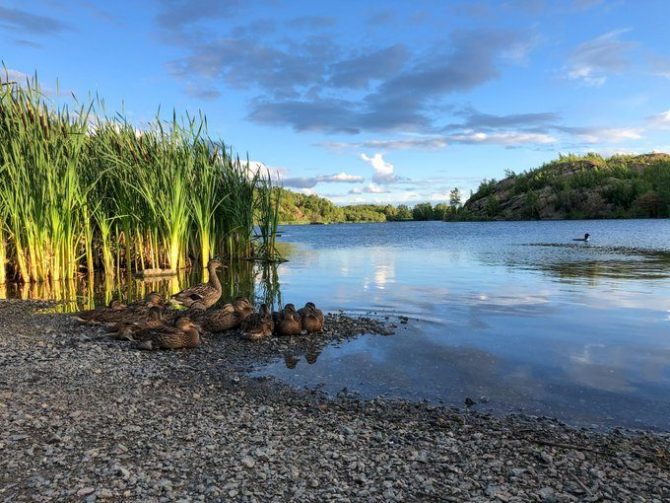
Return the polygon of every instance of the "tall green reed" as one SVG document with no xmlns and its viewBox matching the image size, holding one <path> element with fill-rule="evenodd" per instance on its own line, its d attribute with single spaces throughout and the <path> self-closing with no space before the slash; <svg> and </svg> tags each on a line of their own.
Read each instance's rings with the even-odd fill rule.
<svg viewBox="0 0 670 503">
<path fill-rule="evenodd" d="M 0 280 L 41 281 L 73 277 L 82 272 L 103 271 L 107 275 L 157 268 L 177 270 L 198 263 L 204 266 L 214 254 L 234 259 L 252 256 L 255 224 L 262 229 L 258 237 L 264 256 L 273 255 L 277 206 L 267 204 L 273 188 L 270 179 L 250 171 L 224 144 L 209 138 L 205 115 L 178 120 L 176 113 L 166 122 L 158 116 L 150 126 L 140 131 L 121 116 L 107 117 L 99 115 L 100 101 L 92 100 L 85 104 L 51 106 L 34 79 L 22 85 L 3 85 L 0 89 L 0 260 Z"/>
</svg>

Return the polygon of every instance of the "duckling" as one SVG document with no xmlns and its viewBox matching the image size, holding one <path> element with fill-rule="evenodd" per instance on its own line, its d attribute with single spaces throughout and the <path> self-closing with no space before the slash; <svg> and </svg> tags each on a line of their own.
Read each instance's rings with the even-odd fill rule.
<svg viewBox="0 0 670 503">
<path fill-rule="evenodd" d="M 242 322 L 243 338 L 252 341 L 256 341 L 264 339 L 272 335 L 274 328 L 274 324 L 270 310 L 266 304 L 262 304 L 260 307 L 259 312 L 251 315 Z"/>
<path fill-rule="evenodd" d="M 219 333 L 239 327 L 242 320 L 240 313 L 235 309 L 234 305 L 228 303 L 221 308 L 203 313 L 201 320 L 202 327 L 209 332 Z"/>
<path fill-rule="evenodd" d="M 120 321 L 127 309 L 127 305 L 116 299 L 111 301 L 109 305 L 105 307 L 87 311 L 80 312 L 75 315 L 76 319 L 83 323 L 92 324 L 99 324 Z"/>
<path fill-rule="evenodd" d="M 289 303 L 284 308 L 279 317 L 279 323 L 277 327 L 278 335 L 286 336 L 299 335 L 302 329 L 301 319 L 293 304 Z"/>
<path fill-rule="evenodd" d="M 322 311 L 316 307 L 313 302 L 307 302 L 304 307 L 298 310 L 298 312 L 301 318 L 302 329 L 308 333 L 323 332 L 324 324 L 324 316 Z"/>
<path fill-rule="evenodd" d="M 217 258 L 213 258 L 208 263 L 207 267 L 209 275 L 209 281 L 206 283 L 202 283 L 183 290 L 172 297 L 176 302 L 189 308 L 194 302 L 201 302 L 207 308 L 211 307 L 221 298 L 222 288 L 220 281 L 216 272 L 218 268 L 222 267 L 221 261 Z"/>
<path fill-rule="evenodd" d="M 138 349 L 145 349 L 149 350 L 156 349 L 172 349 L 193 348 L 199 346 L 202 342 L 198 328 L 189 317 L 184 316 L 176 320 L 174 328 L 165 325 L 142 334 L 141 339 L 137 346 Z"/>
</svg>

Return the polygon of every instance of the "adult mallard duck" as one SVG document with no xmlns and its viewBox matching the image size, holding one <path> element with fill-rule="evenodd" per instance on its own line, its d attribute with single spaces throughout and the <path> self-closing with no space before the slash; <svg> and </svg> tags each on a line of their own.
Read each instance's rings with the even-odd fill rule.
<svg viewBox="0 0 670 503">
<path fill-rule="evenodd" d="M 221 261 L 217 258 L 213 258 L 208 263 L 207 267 L 209 275 L 209 281 L 206 283 L 202 283 L 183 290 L 172 297 L 176 302 L 188 307 L 197 302 L 202 303 L 207 308 L 212 306 L 221 298 L 222 288 L 220 281 L 216 272 L 218 268 L 222 267 Z"/>
<path fill-rule="evenodd" d="M 93 324 L 108 323 L 114 323 L 122 320 L 123 316 L 127 311 L 127 305 L 116 299 L 111 301 L 109 306 L 87 311 L 80 312 L 75 315 L 76 319 L 83 323 Z"/>
<path fill-rule="evenodd" d="M 274 323 L 272 318 L 272 314 L 269 308 L 265 303 L 260 306 L 259 312 L 251 315 L 242 322 L 243 338 L 252 341 L 256 341 L 264 339 L 272 335 L 274 328 Z"/>
<path fill-rule="evenodd" d="M 289 303 L 284 307 L 279 316 L 279 322 L 277 328 L 278 335 L 287 336 L 298 335 L 301 333 L 302 329 L 301 319 L 293 304 Z"/>
<path fill-rule="evenodd" d="M 322 332 L 324 327 L 324 316 L 322 311 L 316 307 L 316 305 L 312 302 L 307 302 L 304 307 L 298 310 L 298 312 L 301 318 L 302 329 L 309 333 Z"/>
<path fill-rule="evenodd" d="M 139 341 L 137 345 L 138 349 L 174 349 L 193 348 L 199 346 L 202 342 L 198 328 L 189 317 L 184 316 L 177 319 L 174 327 L 164 325 L 137 335 Z"/>
</svg>

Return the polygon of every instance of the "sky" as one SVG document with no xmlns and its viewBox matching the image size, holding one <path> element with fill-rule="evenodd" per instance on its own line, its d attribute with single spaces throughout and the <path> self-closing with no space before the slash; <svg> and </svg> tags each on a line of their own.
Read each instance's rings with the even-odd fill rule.
<svg viewBox="0 0 670 503">
<path fill-rule="evenodd" d="M 466 195 L 484 179 L 502 178 L 507 170 L 520 171 L 536 167 L 562 153 L 598 152 L 607 155 L 670 150 L 670 2 L 663 0 L 517 0 L 497 1 L 397 0 L 317 2 L 304 0 L 161 0 L 128 1 L 58 0 L 0 0 L 0 56 L 10 79 L 19 80 L 36 73 L 55 105 L 73 95 L 81 100 L 94 95 L 103 97 L 108 115 L 122 114 L 139 128 L 147 128 L 159 110 L 164 114 L 206 113 L 211 134 L 257 165 L 269 168 L 288 189 L 325 196 L 338 204 L 365 202 L 405 204 L 446 202 L 450 189 L 457 187 Z"/>
</svg>

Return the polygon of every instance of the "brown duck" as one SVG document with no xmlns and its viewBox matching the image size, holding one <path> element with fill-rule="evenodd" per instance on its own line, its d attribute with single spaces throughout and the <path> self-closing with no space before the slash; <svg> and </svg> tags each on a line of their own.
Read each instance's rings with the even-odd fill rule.
<svg viewBox="0 0 670 503">
<path fill-rule="evenodd" d="M 237 297 L 233 303 L 233 307 L 240 317 L 241 321 L 245 319 L 253 314 L 254 314 L 254 310 L 251 304 L 247 298 L 243 297 Z"/>
<path fill-rule="evenodd" d="M 283 336 L 299 335 L 302 330 L 301 318 L 296 310 L 294 305 L 289 303 L 284 308 L 279 315 L 279 322 L 277 327 L 277 334 Z"/>
<path fill-rule="evenodd" d="M 199 320 L 203 328 L 209 332 L 218 333 L 233 329 L 239 327 L 242 320 L 240 313 L 235 309 L 233 304 L 225 304 L 222 308 L 204 312 Z"/>
<path fill-rule="evenodd" d="M 141 324 L 152 318 L 151 311 L 162 311 L 165 304 L 165 300 L 158 292 L 151 292 L 142 300 L 130 304 L 121 312 L 111 316 L 107 316 L 105 323 L 109 326 L 111 331 L 119 331 L 129 325 L 134 325 Z"/>
<path fill-rule="evenodd" d="M 198 328 L 186 315 L 177 319 L 174 327 L 165 325 L 136 335 L 139 340 L 137 347 L 140 349 L 145 349 L 149 350 L 156 349 L 174 349 L 193 348 L 199 346 L 202 342 Z"/>
<path fill-rule="evenodd" d="M 298 312 L 301 317 L 302 330 L 306 331 L 308 333 L 323 332 L 324 324 L 324 316 L 321 310 L 317 308 L 313 302 L 307 302 L 304 307 L 298 310 Z"/>
<path fill-rule="evenodd" d="M 165 325 L 162 308 L 155 306 L 150 308 L 147 316 L 138 317 L 137 321 L 131 322 L 118 323 L 111 329 L 114 333 L 111 337 L 121 340 L 134 340 L 137 334 L 157 329 Z"/>
<path fill-rule="evenodd" d="M 252 341 L 258 341 L 272 336 L 274 328 L 274 324 L 271 311 L 265 303 L 260 306 L 259 312 L 251 315 L 242 322 L 243 338 Z"/>
<path fill-rule="evenodd" d="M 108 306 L 92 310 L 80 312 L 75 315 L 76 319 L 83 323 L 93 324 L 108 323 L 115 323 L 121 321 L 127 312 L 127 305 L 118 300 L 112 300 Z"/>
<path fill-rule="evenodd" d="M 171 297 L 177 302 L 189 308 L 194 302 L 199 302 L 207 308 L 211 307 L 221 298 L 222 288 L 220 281 L 216 272 L 218 268 L 222 267 L 221 261 L 217 258 L 213 258 L 208 263 L 207 267 L 209 275 L 209 281 L 206 283 L 202 283 L 183 290 Z"/>
</svg>

